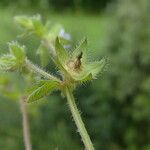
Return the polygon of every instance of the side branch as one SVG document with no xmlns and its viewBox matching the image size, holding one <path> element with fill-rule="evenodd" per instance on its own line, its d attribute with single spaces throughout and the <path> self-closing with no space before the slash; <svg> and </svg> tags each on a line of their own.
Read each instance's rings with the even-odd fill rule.
<svg viewBox="0 0 150 150">
<path fill-rule="evenodd" d="M 22 114 L 22 119 L 23 133 L 24 138 L 25 150 L 32 150 L 31 142 L 30 138 L 29 123 L 27 111 L 27 106 L 25 100 L 27 98 L 23 97 L 22 97 L 20 101 L 20 105 Z"/>
<path fill-rule="evenodd" d="M 32 63 L 30 62 L 32 61 L 26 60 L 26 65 L 29 70 L 34 72 L 48 79 L 53 80 L 60 82 L 61 82 L 61 80 L 54 76 L 46 72 L 38 67 Z"/>
</svg>

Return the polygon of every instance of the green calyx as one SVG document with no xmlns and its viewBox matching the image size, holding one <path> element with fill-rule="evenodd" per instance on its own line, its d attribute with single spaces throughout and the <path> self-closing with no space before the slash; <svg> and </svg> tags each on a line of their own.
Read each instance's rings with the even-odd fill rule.
<svg viewBox="0 0 150 150">
<path fill-rule="evenodd" d="M 73 81 L 74 80 L 76 82 L 85 82 L 96 78 L 97 75 L 101 72 L 102 72 L 105 67 L 107 63 L 106 59 L 104 57 L 102 60 L 95 62 L 88 62 L 87 55 L 87 41 L 85 37 L 81 42 L 80 42 L 72 53 L 71 53 L 66 49 L 64 47 L 60 42 L 58 37 L 56 40 L 56 42 L 55 46 L 57 57 L 57 58 L 60 64 L 62 64 L 63 72 L 69 74 Z"/>
<path fill-rule="evenodd" d="M 64 47 L 60 42 L 60 40 L 57 36 L 55 43 L 55 48 L 56 54 L 54 58 L 54 62 L 55 64 L 58 68 L 61 73 L 62 77 L 62 80 L 58 81 L 52 79 L 50 80 L 42 80 L 38 82 L 29 90 L 29 94 L 28 101 L 29 103 L 32 102 L 36 101 L 42 98 L 47 95 L 51 92 L 55 90 L 61 90 L 62 94 L 65 95 L 64 89 L 67 87 L 69 87 L 72 91 L 76 88 L 76 84 L 84 82 L 89 81 L 96 78 L 96 75 L 103 71 L 103 70 L 106 65 L 106 59 L 101 59 L 101 61 L 93 62 L 88 62 L 87 55 L 87 50 L 86 48 L 87 44 L 87 40 L 85 39 L 82 40 L 72 53 L 70 52 L 66 49 Z"/>
</svg>

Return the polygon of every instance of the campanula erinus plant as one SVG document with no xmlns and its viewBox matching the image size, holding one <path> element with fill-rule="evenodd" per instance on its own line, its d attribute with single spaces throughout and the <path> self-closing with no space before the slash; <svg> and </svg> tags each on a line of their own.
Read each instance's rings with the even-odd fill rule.
<svg viewBox="0 0 150 150">
<path fill-rule="evenodd" d="M 34 102 L 46 96 L 50 93 L 54 91 L 59 90 L 62 96 L 66 96 L 69 107 L 78 130 L 80 134 L 86 150 L 94 150 L 94 147 L 89 136 L 81 117 L 76 104 L 73 94 L 73 92 L 79 85 L 97 78 L 98 74 L 104 70 L 107 63 L 107 60 L 104 58 L 99 61 L 95 61 L 93 62 L 89 61 L 87 47 L 87 39 L 85 38 L 79 42 L 75 48 L 71 50 L 71 39 L 70 35 L 66 33 L 62 26 L 57 24 L 53 27 L 50 22 L 44 24 L 41 19 L 40 15 L 36 15 L 31 17 L 23 16 L 19 16 L 15 17 L 15 20 L 23 30 L 25 35 L 33 34 L 40 39 L 40 44 L 38 50 L 37 48 L 37 53 L 40 57 L 41 62 L 41 66 L 44 67 L 48 64 L 50 58 L 58 70 L 59 74 L 58 76 L 54 76 L 53 73 L 49 73 L 40 67 L 32 63 L 29 59 L 26 54 L 26 47 L 21 45 L 17 42 L 11 42 L 9 45 L 10 49 L 8 54 L 2 55 L 0 58 L 0 70 L 5 71 L 11 71 L 9 72 L 19 71 L 24 76 L 34 76 L 34 82 L 36 77 L 36 83 L 28 85 L 31 85 L 25 93 L 26 97 L 25 102 L 28 103 Z"/>
</svg>

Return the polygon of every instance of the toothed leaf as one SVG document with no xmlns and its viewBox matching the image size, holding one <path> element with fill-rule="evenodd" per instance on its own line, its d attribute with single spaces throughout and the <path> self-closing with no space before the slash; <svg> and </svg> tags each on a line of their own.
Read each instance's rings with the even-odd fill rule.
<svg viewBox="0 0 150 150">
<path fill-rule="evenodd" d="M 9 55 L 4 55 L 0 57 L 0 70 L 5 71 L 12 71 L 16 69 L 16 58 L 14 56 L 7 54 Z"/>
<path fill-rule="evenodd" d="M 37 82 L 36 82 L 33 86 L 28 89 L 27 92 L 29 95 L 33 93 L 35 90 L 44 85 L 47 80 L 41 80 Z"/>
<path fill-rule="evenodd" d="M 33 30 L 33 25 L 32 18 L 31 17 L 23 16 L 16 16 L 15 19 L 16 23 L 17 23 L 23 28 L 27 30 Z"/>
<path fill-rule="evenodd" d="M 59 84 L 57 83 L 59 82 L 53 81 L 49 81 L 51 80 L 47 81 L 49 80 L 45 81 L 44 80 L 38 84 L 36 86 L 35 85 L 31 91 L 31 93 L 28 98 L 28 103 L 33 102 L 42 98 L 47 95 L 54 90 L 55 90 L 57 89 Z"/>
</svg>

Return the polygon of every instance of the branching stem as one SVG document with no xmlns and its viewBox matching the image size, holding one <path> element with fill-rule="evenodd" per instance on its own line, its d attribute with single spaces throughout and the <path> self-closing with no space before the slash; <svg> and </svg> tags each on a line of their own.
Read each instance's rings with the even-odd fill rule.
<svg viewBox="0 0 150 150">
<path fill-rule="evenodd" d="M 34 72 L 48 79 L 53 80 L 60 82 L 61 82 L 61 80 L 54 76 L 46 72 L 35 65 L 28 60 L 26 60 L 26 65 L 29 70 Z"/>
<path fill-rule="evenodd" d="M 77 127 L 79 132 L 81 136 L 86 149 L 87 150 L 94 150 L 94 148 L 90 138 L 86 129 L 83 122 L 77 107 L 75 101 L 74 97 L 72 93 L 67 86 L 65 93 L 66 91 L 66 95 L 68 102 L 72 115 Z"/>
</svg>

